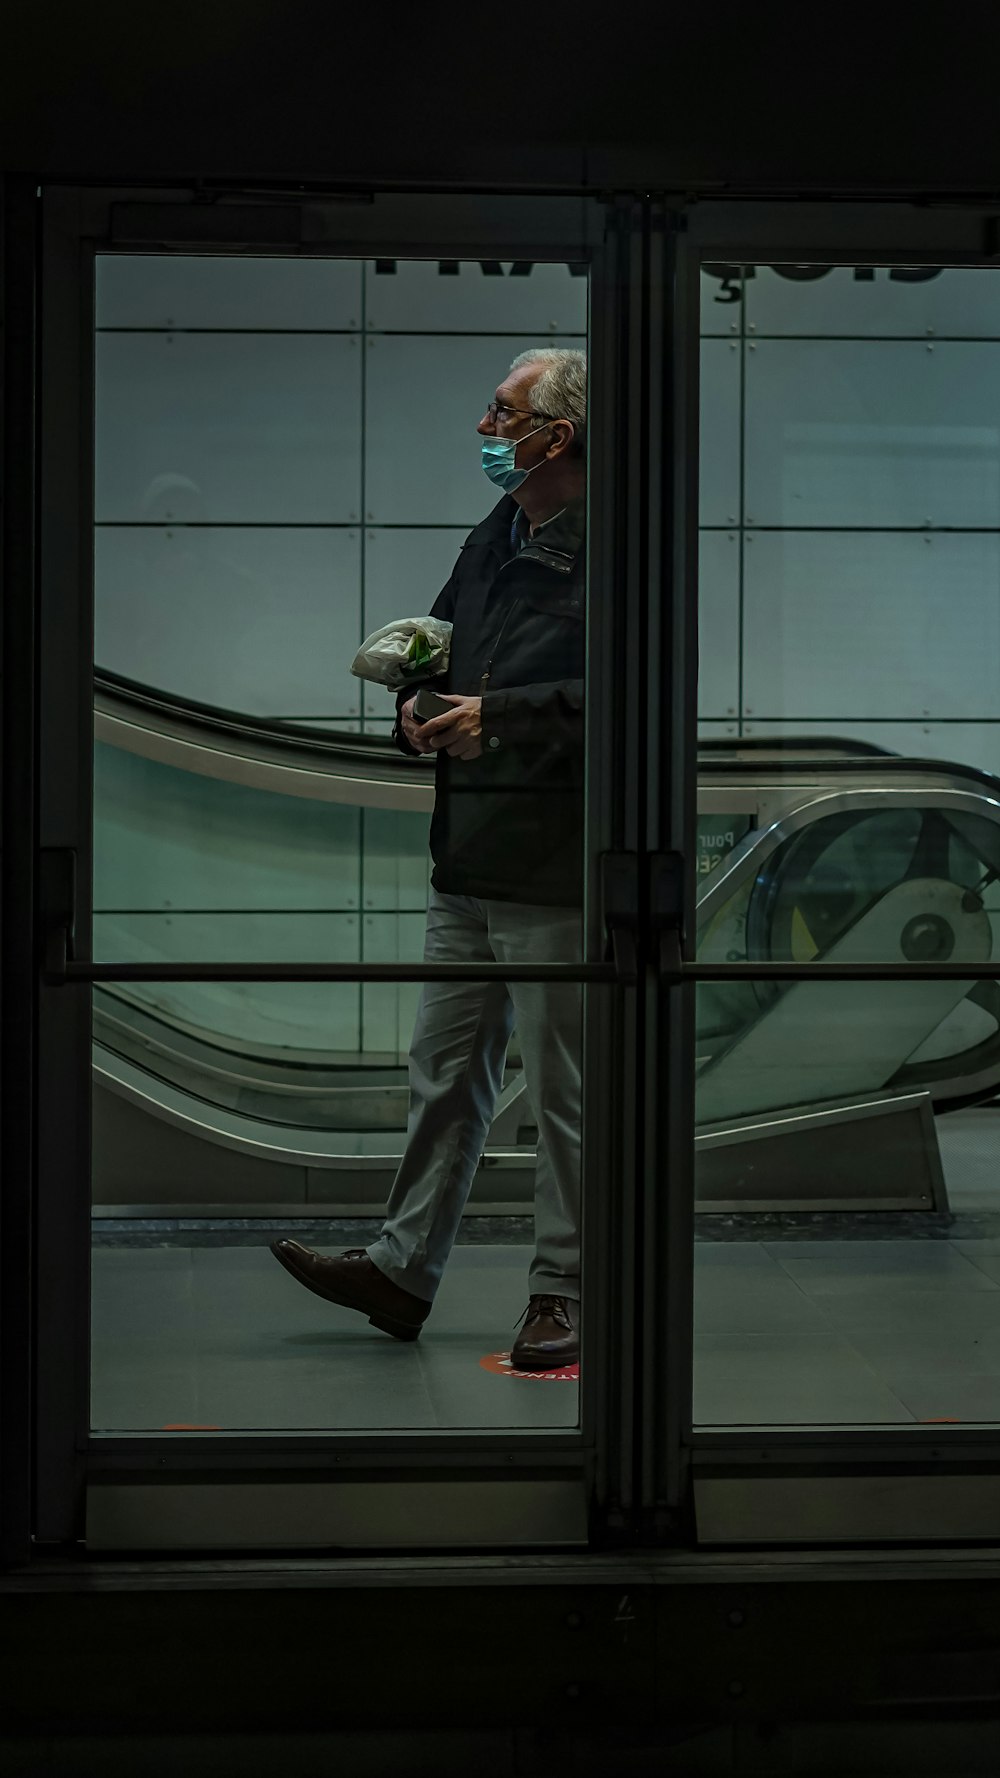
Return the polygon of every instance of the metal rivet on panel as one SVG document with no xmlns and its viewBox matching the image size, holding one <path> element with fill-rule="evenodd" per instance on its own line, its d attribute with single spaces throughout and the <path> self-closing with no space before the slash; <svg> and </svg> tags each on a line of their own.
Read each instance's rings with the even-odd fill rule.
<svg viewBox="0 0 1000 1778">
<path fill-rule="evenodd" d="M 928 344 L 925 349 L 928 352 L 933 352 L 934 348 L 932 345 Z"/>
<path fill-rule="evenodd" d="M 730 351 L 735 353 L 738 349 L 738 343 L 735 341 L 730 341 Z"/>
<path fill-rule="evenodd" d="M 756 351 L 756 342 L 750 342 L 748 349 L 752 352 Z"/>
<path fill-rule="evenodd" d="M 369 510 L 366 516 L 369 521 L 373 521 L 375 518 L 375 514 Z"/>
<path fill-rule="evenodd" d="M 932 327 L 927 327 L 925 331 L 928 335 L 932 335 L 935 333 L 935 329 Z"/>
<path fill-rule="evenodd" d="M 756 324 L 751 321 L 748 325 L 748 331 L 756 331 Z"/>
</svg>

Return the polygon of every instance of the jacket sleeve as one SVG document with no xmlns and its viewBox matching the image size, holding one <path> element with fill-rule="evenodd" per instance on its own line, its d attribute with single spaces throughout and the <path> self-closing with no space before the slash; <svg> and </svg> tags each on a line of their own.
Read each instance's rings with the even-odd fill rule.
<svg viewBox="0 0 1000 1778">
<path fill-rule="evenodd" d="M 495 752 L 510 744 L 548 743 L 569 751 L 582 746 L 584 737 L 584 682 L 583 678 L 537 684 L 484 693 L 481 710 L 483 750 Z"/>
<path fill-rule="evenodd" d="M 447 689 L 448 675 L 439 674 L 430 678 L 411 680 L 396 696 L 396 718 L 392 731 L 392 738 L 398 750 L 408 757 L 422 757 L 408 742 L 403 731 L 400 715 L 402 705 L 424 685 L 428 685 L 439 691 Z M 436 599 L 429 614 L 442 621 L 453 622 L 456 599 L 455 571 Z"/>
</svg>

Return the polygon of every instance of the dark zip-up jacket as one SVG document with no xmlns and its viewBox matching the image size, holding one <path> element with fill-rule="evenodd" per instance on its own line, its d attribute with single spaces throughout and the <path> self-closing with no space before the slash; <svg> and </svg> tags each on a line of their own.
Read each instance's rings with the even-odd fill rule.
<svg viewBox="0 0 1000 1778">
<path fill-rule="evenodd" d="M 448 673 L 427 681 L 435 690 L 482 696 L 482 755 L 471 762 L 453 759 L 442 749 L 436 759 L 436 798 L 430 833 L 434 887 L 445 893 L 549 905 L 577 905 L 582 901 L 583 841 L 585 584 L 584 501 L 571 504 L 516 552 L 511 533 L 520 508 L 509 494 L 467 538 L 448 582 L 432 607 L 432 615 L 453 624 Z M 401 751 L 414 755 L 398 720 L 393 735 Z M 397 696 L 397 709 L 414 693 L 416 681 Z"/>
</svg>

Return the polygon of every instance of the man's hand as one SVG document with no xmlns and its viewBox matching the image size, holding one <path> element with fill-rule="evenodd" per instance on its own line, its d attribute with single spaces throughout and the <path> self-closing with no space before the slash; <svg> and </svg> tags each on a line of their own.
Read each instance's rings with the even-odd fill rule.
<svg viewBox="0 0 1000 1778">
<path fill-rule="evenodd" d="M 427 724 L 414 720 L 413 711 L 416 693 L 400 707 L 400 717 L 405 738 L 417 753 L 430 753 L 435 751 L 426 738 Z"/>
<path fill-rule="evenodd" d="M 435 716 L 423 724 L 414 725 L 420 736 L 420 751 L 446 751 L 451 757 L 463 760 L 472 760 L 482 756 L 481 697 L 471 697 L 454 694 L 442 694 L 453 706 L 452 711 Z M 404 718 L 404 731 L 410 738 L 410 731 Z"/>
</svg>

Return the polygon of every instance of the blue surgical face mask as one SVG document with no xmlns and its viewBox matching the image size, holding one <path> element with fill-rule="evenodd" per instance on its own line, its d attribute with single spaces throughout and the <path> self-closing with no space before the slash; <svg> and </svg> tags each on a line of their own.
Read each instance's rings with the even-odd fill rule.
<svg viewBox="0 0 1000 1778">
<path fill-rule="evenodd" d="M 527 469 L 515 467 L 515 457 L 519 445 L 546 428 L 544 424 L 518 440 L 494 436 L 483 437 L 481 454 L 483 469 L 488 478 L 505 492 L 509 493 L 518 488 L 537 465 Z"/>
</svg>

